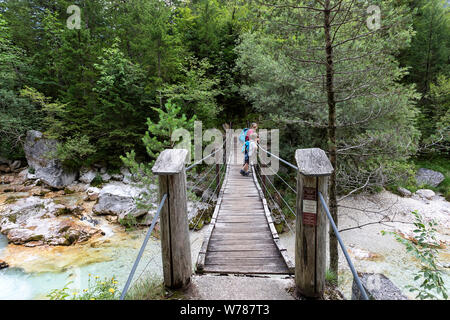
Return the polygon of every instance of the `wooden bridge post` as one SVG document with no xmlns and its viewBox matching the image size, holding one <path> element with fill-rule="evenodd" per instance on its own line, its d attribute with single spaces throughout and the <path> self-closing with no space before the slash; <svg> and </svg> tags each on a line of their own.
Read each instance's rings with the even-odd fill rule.
<svg viewBox="0 0 450 320">
<path fill-rule="evenodd" d="M 295 261 L 295 276 L 296 288 L 300 294 L 304 296 L 314 298 L 322 296 L 324 290 L 326 266 L 326 241 L 327 219 L 326 214 L 319 201 L 318 192 L 321 192 L 325 200 L 328 201 L 328 184 L 329 176 L 332 172 L 333 168 L 328 158 L 323 150 L 315 148 L 313 149 L 301 149 L 297 150 L 295 155 L 297 164 L 299 171 L 297 179 L 297 202 L 296 209 L 297 213 L 296 226 Z"/>
<path fill-rule="evenodd" d="M 173 289 L 181 288 L 189 284 L 192 271 L 192 265 L 187 210 L 186 181 L 185 163 L 188 151 L 184 149 L 173 149 L 169 150 L 165 150 L 161 153 L 152 169 L 153 173 L 159 176 L 159 197 L 161 201 L 164 194 L 168 195 L 167 199 L 161 211 L 160 220 L 161 240 L 164 283 L 166 287 Z"/>
</svg>

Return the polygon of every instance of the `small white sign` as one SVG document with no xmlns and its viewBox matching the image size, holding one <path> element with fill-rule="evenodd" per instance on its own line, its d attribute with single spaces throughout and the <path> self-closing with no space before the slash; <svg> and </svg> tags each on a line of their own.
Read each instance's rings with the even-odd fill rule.
<svg viewBox="0 0 450 320">
<path fill-rule="evenodd" d="M 317 210 L 317 201 L 311 200 L 303 200 L 303 212 L 312 213 L 316 214 Z"/>
</svg>

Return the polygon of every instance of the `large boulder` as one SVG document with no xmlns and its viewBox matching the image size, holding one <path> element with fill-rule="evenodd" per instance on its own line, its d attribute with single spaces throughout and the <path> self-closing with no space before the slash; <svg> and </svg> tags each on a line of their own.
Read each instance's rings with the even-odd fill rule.
<svg viewBox="0 0 450 320">
<path fill-rule="evenodd" d="M 84 168 L 84 167 L 80 169 L 80 175 L 78 180 L 83 183 L 88 184 L 90 184 L 95 178 L 97 174 L 97 172 L 96 171 L 89 168 Z"/>
<path fill-rule="evenodd" d="M 397 190 L 402 197 L 410 197 L 412 196 L 412 192 L 411 192 L 407 189 L 402 187 L 398 187 L 398 189 Z"/>
<path fill-rule="evenodd" d="M 408 300 L 408 299 L 397 286 L 384 275 L 383 274 L 369 273 L 359 273 L 358 275 L 361 281 L 363 287 L 370 300 Z M 362 294 L 359 289 L 357 285 L 355 280 L 353 280 L 352 287 L 352 300 L 362 300 Z"/>
<path fill-rule="evenodd" d="M 88 221 L 80 221 L 76 216 L 82 208 L 76 207 L 70 207 L 55 203 L 52 199 L 44 199 L 37 197 L 27 197 L 29 198 L 20 199 L 16 202 L 5 207 L 0 214 L 0 232 L 6 235 L 9 242 L 19 245 L 31 246 L 52 245 L 70 245 L 76 243 L 85 241 L 97 234 L 102 234 L 101 230 L 92 226 Z"/>
<path fill-rule="evenodd" d="M 414 195 L 419 198 L 430 200 L 432 200 L 435 195 L 436 195 L 434 191 L 427 189 L 420 189 L 416 191 Z"/>
<path fill-rule="evenodd" d="M 416 182 L 420 185 L 425 185 L 423 184 L 429 185 L 433 187 L 437 187 L 445 178 L 445 177 L 442 173 L 428 169 L 422 168 L 420 168 L 417 173 L 416 176 Z"/>
<path fill-rule="evenodd" d="M 53 188 L 62 189 L 73 183 L 76 179 L 78 174 L 76 171 L 65 169 L 62 164 L 54 155 L 58 144 L 57 140 L 51 139 L 46 139 L 40 131 L 30 130 L 27 134 L 26 140 L 24 146 L 25 155 L 29 166 L 34 169 L 36 177 L 46 184 Z"/>
<path fill-rule="evenodd" d="M 98 196 L 98 200 L 93 208 L 93 212 L 98 215 L 117 215 L 119 219 L 124 219 L 130 216 L 136 218 L 147 214 L 147 210 L 137 207 L 136 199 L 143 191 L 142 189 L 122 183 L 116 182 L 112 182 L 105 185 L 101 190 Z"/>
</svg>

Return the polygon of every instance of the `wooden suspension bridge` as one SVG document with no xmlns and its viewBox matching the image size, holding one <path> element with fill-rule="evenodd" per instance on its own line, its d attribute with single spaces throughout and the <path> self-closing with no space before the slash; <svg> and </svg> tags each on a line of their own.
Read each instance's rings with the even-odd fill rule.
<svg viewBox="0 0 450 320">
<path fill-rule="evenodd" d="M 281 244 L 262 190 L 253 171 L 250 177 L 242 176 L 240 170 L 244 161 L 242 152 L 237 152 L 238 144 L 234 143 L 227 167 L 226 173 L 209 229 L 206 236 L 197 260 L 197 271 L 206 273 L 247 274 L 294 274 L 294 266 Z M 252 166 L 252 171 L 256 170 Z"/>
<path fill-rule="evenodd" d="M 295 152 L 296 166 L 259 147 L 271 159 L 280 161 L 297 171 L 297 189 L 290 187 L 296 193 L 296 208 L 290 211 L 296 216 L 295 225 L 295 262 L 291 261 L 281 243 L 270 212 L 265 195 L 272 197 L 266 190 L 265 176 L 273 174 L 268 172 L 258 174 L 266 191 L 264 193 L 257 179 L 255 165 L 251 165 L 252 176 L 247 177 L 240 174 L 243 163 L 243 156 L 239 146 L 237 136 L 227 130 L 225 142 L 225 160 L 226 172 L 218 196 L 214 212 L 197 259 L 195 271 L 199 273 L 228 274 L 242 274 L 295 275 L 296 290 L 306 297 L 318 297 L 323 294 L 325 286 L 327 225 L 329 225 L 337 238 L 354 277 L 354 281 L 363 299 L 367 299 L 367 296 L 328 209 L 328 178 L 334 169 L 324 151 L 320 149 L 300 149 Z M 182 288 L 189 284 L 193 270 L 191 254 L 187 208 L 187 189 L 186 172 L 216 153 L 217 188 L 219 188 L 219 150 L 224 151 L 222 146 L 209 156 L 186 168 L 185 163 L 188 153 L 186 149 L 174 149 L 164 150 L 159 156 L 152 170 L 159 180 L 159 206 L 123 291 L 121 299 L 125 296 L 154 227 L 159 217 L 161 234 L 161 242 L 164 282 L 165 286 L 172 289 Z"/>
</svg>

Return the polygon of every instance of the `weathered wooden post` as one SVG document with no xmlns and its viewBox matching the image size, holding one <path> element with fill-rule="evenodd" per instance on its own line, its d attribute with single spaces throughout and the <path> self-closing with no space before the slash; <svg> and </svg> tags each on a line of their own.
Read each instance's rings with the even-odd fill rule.
<svg viewBox="0 0 450 320">
<path fill-rule="evenodd" d="M 182 288 L 189 283 L 192 272 L 192 265 L 187 211 L 186 180 L 185 163 L 188 151 L 184 149 L 172 149 L 165 150 L 161 153 L 152 169 L 153 173 L 159 176 L 159 199 L 161 200 L 164 194 L 168 195 L 166 202 L 162 209 L 160 216 L 161 241 L 164 281 L 165 286 L 172 289 Z"/>
<path fill-rule="evenodd" d="M 304 296 L 313 298 L 322 296 L 324 290 L 326 266 L 326 239 L 327 219 L 326 214 L 319 201 L 318 192 L 321 192 L 325 200 L 328 201 L 328 184 L 329 176 L 332 172 L 333 168 L 328 158 L 323 150 L 315 148 L 313 149 L 301 149 L 297 150 L 295 155 L 297 164 L 299 171 L 297 179 L 297 206 L 295 260 L 295 277 L 296 287 L 300 294 Z"/>
</svg>

